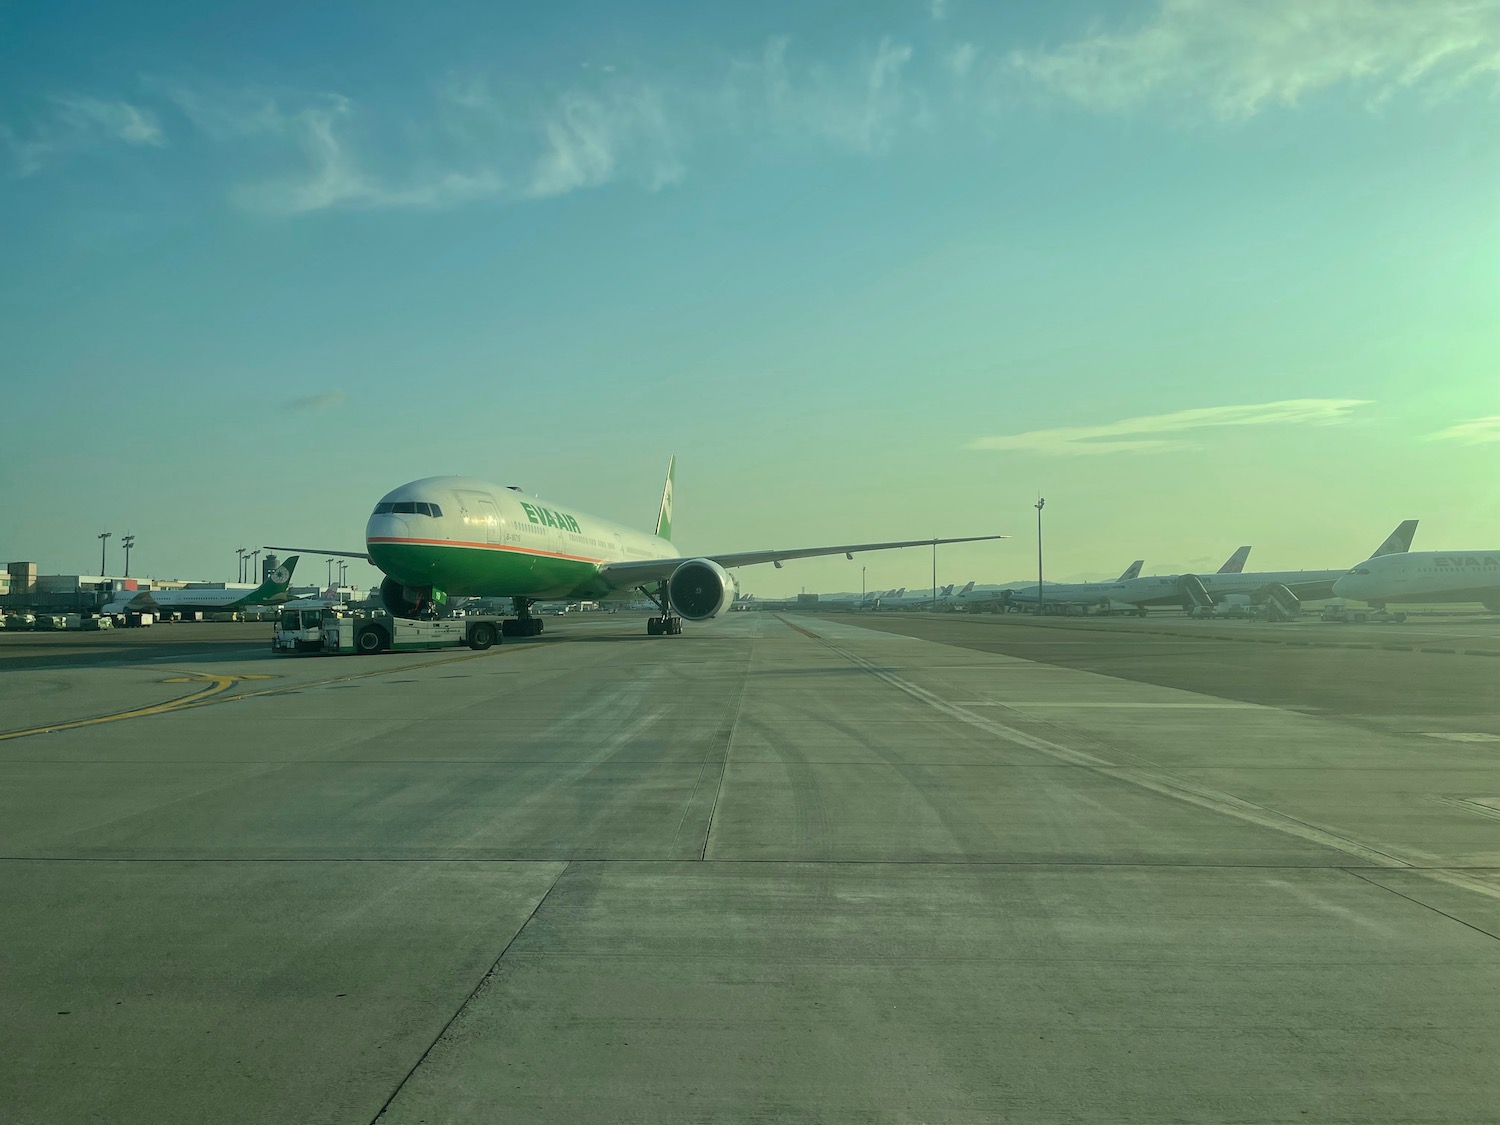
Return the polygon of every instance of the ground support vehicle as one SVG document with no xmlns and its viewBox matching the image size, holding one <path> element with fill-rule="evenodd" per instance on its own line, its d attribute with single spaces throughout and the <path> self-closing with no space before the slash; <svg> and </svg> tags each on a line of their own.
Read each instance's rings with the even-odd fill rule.
<svg viewBox="0 0 1500 1125">
<path fill-rule="evenodd" d="M 339 607 L 283 607 L 278 617 L 272 647 L 274 652 L 373 655 L 388 651 L 420 651 L 465 646 L 481 652 L 500 642 L 505 619 L 494 616 L 472 616 L 436 619 L 402 619 L 381 611 L 372 613 L 356 612 Z"/>
<path fill-rule="evenodd" d="M 1383 609 L 1357 607 L 1341 602 L 1330 602 L 1322 609 L 1321 620 L 1325 622 L 1362 624 L 1366 623 L 1383 624 L 1399 624 L 1405 622 L 1407 615 L 1403 612 L 1390 613 Z"/>
<path fill-rule="evenodd" d="M 280 606 L 273 625 L 272 650 L 276 654 L 322 653 L 322 626 L 325 613 L 330 612 L 330 607 L 323 605 L 308 606 L 296 605 Z"/>
<path fill-rule="evenodd" d="M 324 653 L 373 655 L 386 651 L 419 651 L 464 646 L 481 652 L 500 642 L 503 618 L 495 617 L 469 617 L 428 620 L 416 620 L 393 617 L 387 614 L 371 615 L 360 614 L 325 618 L 322 627 L 322 649 Z"/>
</svg>

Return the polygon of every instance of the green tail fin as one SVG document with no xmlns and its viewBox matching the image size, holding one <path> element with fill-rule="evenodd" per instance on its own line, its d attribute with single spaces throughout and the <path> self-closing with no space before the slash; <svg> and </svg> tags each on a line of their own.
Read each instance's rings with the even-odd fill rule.
<svg viewBox="0 0 1500 1125">
<path fill-rule="evenodd" d="M 658 515 L 655 533 L 658 537 L 667 541 L 671 541 L 672 519 L 673 484 L 675 465 L 675 454 L 669 460 L 667 475 Z"/>
<path fill-rule="evenodd" d="M 256 590 L 252 592 L 251 597 L 263 597 L 284 593 L 291 583 L 292 574 L 301 555 L 294 555 L 287 559 L 274 571 L 270 574 Z"/>
</svg>

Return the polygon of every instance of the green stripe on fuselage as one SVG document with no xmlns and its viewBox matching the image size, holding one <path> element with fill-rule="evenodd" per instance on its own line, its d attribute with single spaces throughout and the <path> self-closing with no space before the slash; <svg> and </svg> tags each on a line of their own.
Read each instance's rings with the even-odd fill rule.
<svg viewBox="0 0 1500 1125">
<path fill-rule="evenodd" d="M 598 564 L 510 549 L 407 543 L 367 543 L 370 560 L 387 575 L 407 586 L 434 586 L 451 594 L 468 596 L 517 597 L 601 596 L 609 590 L 597 577 Z"/>
</svg>

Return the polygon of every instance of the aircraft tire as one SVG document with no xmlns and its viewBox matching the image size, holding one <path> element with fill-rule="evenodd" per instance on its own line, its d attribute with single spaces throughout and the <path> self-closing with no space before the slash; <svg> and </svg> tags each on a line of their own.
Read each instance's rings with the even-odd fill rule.
<svg viewBox="0 0 1500 1125">
<path fill-rule="evenodd" d="M 494 626 L 488 623 L 482 623 L 477 625 L 470 631 L 468 644 L 470 648 L 476 651 L 484 651 L 496 644 L 497 636 Z"/>
<path fill-rule="evenodd" d="M 647 623 L 647 633 L 651 636 L 656 636 L 661 634 L 660 624 L 656 618 L 650 618 Z"/>
</svg>

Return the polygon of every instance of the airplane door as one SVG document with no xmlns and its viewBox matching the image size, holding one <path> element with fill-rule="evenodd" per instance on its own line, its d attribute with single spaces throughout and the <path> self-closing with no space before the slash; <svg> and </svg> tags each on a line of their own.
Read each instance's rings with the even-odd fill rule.
<svg viewBox="0 0 1500 1125">
<path fill-rule="evenodd" d="M 487 498 L 479 498 L 477 502 L 481 519 L 485 523 L 486 543 L 502 543 L 502 528 L 498 508 L 492 500 Z"/>
</svg>

